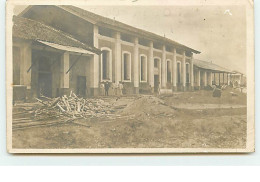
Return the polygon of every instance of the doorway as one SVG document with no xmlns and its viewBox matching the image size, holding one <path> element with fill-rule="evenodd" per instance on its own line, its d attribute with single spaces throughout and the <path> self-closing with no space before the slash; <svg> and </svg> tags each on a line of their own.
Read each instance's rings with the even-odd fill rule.
<svg viewBox="0 0 260 182">
<path fill-rule="evenodd" d="M 159 81 L 159 75 L 154 75 L 154 93 L 158 93 Z"/>
<path fill-rule="evenodd" d="M 50 73 L 39 73 L 38 78 L 38 87 L 39 87 L 38 89 L 39 93 L 38 91 L 38 96 L 42 96 L 41 95 L 48 97 L 52 97 L 52 74 Z"/>
<path fill-rule="evenodd" d="M 39 67 L 38 68 L 38 92 L 37 94 L 39 98 L 42 95 L 48 97 L 52 97 L 52 74 L 51 67 L 52 61 L 47 57 L 43 56 L 39 58 L 38 63 Z"/>
<path fill-rule="evenodd" d="M 77 95 L 82 97 L 86 96 L 86 92 L 87 88 L 86 90 L 87 86 L 86 81 L 86 76 L 78 76 L 77 79 Z"/>
</svg>

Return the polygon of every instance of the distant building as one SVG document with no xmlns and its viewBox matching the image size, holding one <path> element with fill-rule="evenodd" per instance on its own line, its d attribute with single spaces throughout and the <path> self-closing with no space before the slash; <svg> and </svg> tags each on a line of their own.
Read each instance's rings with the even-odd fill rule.
<svg viewBox="0 0 260 182">
<path fill-rule="evenodd" d="M 13 49 L 14 87 L 18 89 L 25 86 L 26 93 L 26 97 L 34 97 L 42 94 L 47 96 L 54 97 L 64 94 L 68 94 L 71 90 L 79 95 L 86 96 L 94 96 L 99 95 L 99 85 L 103 82 L 108 82 L 117 84 L 122 81 L 126 94 L 136 94 L 157 91 L 160 85 L 162 92 L 184 91 L 202 88 L 213 83 L 213 81 L 220 83 L 228 82 L 226 79 L 229 72 L 223 68 L 208 62 L 194 60 L 193 55 L 201 52 L 164 37 L 125 24 L 90 12 L 73 6 L 39 6 L 35 5 L 27 7 L 18 17 L 14 17 L 13 38 Z"/>
<path fill-rule="evenodd" d="M 246 77 L 245 74 L 242 73 L 237 71 L 233 71 L 231 75 L 230 73 L 230 80 L 231 82 L 235 87 L 240 86 L 246 87 L 247 83 Z"/>
</svg>

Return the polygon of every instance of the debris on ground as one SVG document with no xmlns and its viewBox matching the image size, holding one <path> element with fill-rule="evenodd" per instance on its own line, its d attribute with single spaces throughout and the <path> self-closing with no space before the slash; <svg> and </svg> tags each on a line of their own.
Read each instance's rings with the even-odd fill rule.
<svg viewBox="0 0 260 182">
<path fill-rule="evenodd" d="M 104 101 L 105 100 L 95 98 L 95 99 L 88 98 L 88 99 L 78 97 L 76 94 L 71 91 L 69 96 L 65 95 L 55 98 L 49 98 L 41 95 L 41 99 L 37 98 L 36 100 L 43 105 L 41 107 L 36 109 L 35 112 L 35 117 L 38 121 L 39 120 L 50 118 L 57 118 L 64 117 L 76 119 L 77 118 L 84 118 L 86 119 L 95 117 L 99 118 L 100 117 L 105 117 L 113 115 L 113 110 L 111 106 Z"/>
</svg>

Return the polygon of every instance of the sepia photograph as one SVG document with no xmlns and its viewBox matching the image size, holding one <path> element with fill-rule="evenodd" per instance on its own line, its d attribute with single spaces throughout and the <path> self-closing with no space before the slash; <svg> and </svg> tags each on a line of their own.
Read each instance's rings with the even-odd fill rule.
<svg viewBox="0 0 260 182">
<path fill-rule="evenodd" d="M 103 2 L 95 4 L 84 1 L 75 2 L 67 1 L 50 1 L 21 1 L 9 0 L 6 9 L 6 50 L 7 148 L 9 153 L 216 153 L 220 152 L 237 153 L 254 152 L 254 51 L 253 0 L 226 1 L 215 1 L 211 4 L 206 2 L 194 1 L 154 4 L 140 1 L 128 1 L 124 4 Z"/>
</svg>

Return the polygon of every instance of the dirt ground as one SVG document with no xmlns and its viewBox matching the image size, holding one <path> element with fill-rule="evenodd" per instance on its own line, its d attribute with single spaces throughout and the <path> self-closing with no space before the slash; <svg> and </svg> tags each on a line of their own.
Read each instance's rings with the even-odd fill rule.
<svg viewBox="0 0 260 182">
<path fill-rule="evenodd" d="M 64 148 L 244 148 L 246 145 L 246 127 L 247 123 L 246 116 L 246 95 L 230 88 L 223 91 L 221 98 L 212 98 L 212 91 L 203 90 L 194 92 L 178 92 L 174 94 L 158 96 L 146 95 L 115 97 L 99 97 L 115 107 L 115 111 L 116 119 L 79 119 L 69 122 L 62 122 L 49 126 L 40 126 L 13 130 L 13 148 L 55 149 Z M 232 96 L 231 92 L 235 92 L 238 96 Z"/>
</svg>

